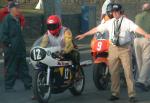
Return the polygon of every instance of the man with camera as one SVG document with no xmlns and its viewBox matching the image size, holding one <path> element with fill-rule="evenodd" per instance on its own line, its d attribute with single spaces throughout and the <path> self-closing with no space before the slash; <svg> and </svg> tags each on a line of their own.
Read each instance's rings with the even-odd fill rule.
<svg viewBox="0 0 150 103">
<path fill-rule="evenodd" d="M 128 92 L 129 100 L 130 103 L 135 103 L 136 101 L 135 97 L 136 93 L 135 92 L 133 79 L 132 68 L 131 53 L 130 44 L 132 40 L 132 32 L 134 32 L 138 33 L 142 35 L 146 38 L 150 38 L 150 35 L 148 34 L 142 29 L 133 22 L 124 16 L 122 8 L 123 7 L 119 4 L 113 4 L 112 13 L 114 18 L 110 20 L 103 24 L 100 24 L 100 25 L 85 33 L 81 35 L 78 35 L 76 38 L 80 40 L 84 38 L 89 35 L 93 35 L 97 32 L 101 32 L 108 31 L 109 33 L 110 46 L 109 49 L 109 57 L 108 59 L 109 63 L 109 67 L 111 75 L 111 83 L 112 81 L 111 90 L 112 94 L 109 100 L 112 101 L 118 100 L 119 99 L 120 89 L 120 72 L 119 67 L 122 63 L 122 65 L 124 69 L 125 77 L 126 79 Z"/>
</svg>

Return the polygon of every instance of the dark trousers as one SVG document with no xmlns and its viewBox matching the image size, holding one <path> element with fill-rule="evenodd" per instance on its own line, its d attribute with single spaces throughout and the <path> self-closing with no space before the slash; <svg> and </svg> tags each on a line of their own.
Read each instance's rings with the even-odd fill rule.
<svg viewBox="0 0 150 103">
<path fill-rule="evenodd" d="M 72 60 L 73 64 L 75 67 L 76 69 L 78 65 L 79 67 L 80 65 L 80 54 L 77 50 L 73 50 L 69 53 L 64 55 L 65 58 Z"/>
<path fill-rule="evenodd" d="M 29 68 L 28 68 L 25 56 L 19 56 L 14 54 L 8 53 L 10 54 L 6 53 L 5 52 L 4 61 L 4 65 L 6 73 L 5 74 L 5 87 L 6 89 L 10 89 L 13 88 L 14 85 L 17 78 L 16 77 L 17 73 L 22 81 L 23 81 L 25 88 L 31 87 L 32 81 L 32 80 L 29 74 Z"/>
</svg>

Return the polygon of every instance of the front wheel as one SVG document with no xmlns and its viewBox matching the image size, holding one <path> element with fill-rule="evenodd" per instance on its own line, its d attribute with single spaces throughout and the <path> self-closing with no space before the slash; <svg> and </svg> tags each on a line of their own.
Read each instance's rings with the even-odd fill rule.
<svg viewBox="0 0 150 103">
<path fill-rule="evenodd" d="M 34 94 L 37 99 L 39 103 L 48 103 L 49 100 L 51 96 L 51 87 L 47 85 L 46 84 L 47 72 L 45 71 L 36 70 L 34 71 L 33 86 L 33 90 Z"/>
<path fill-rule="evenodd" d="M 75 78 L 74 83 L 72 87 L 70 89 L 71 94 L 73 94 L 75 96 L 81 95 L 82 91 L 83 92 L 85 84 L 85 79 L 84 72 L 81 66 L 79 70 L 78 68 L 77 74 L 78 72 L 78 76 L 79 77 Z"/>
<path fill-rule="evenodd" d="M 100 63 L 98 64 L 94 64 L 93 69 L 93 80 L 95 85 L 98 90 L 104 90 L 108 89 L 110 80 L 110 76 L 107 65 L 104 63 Z"/>
</svg>

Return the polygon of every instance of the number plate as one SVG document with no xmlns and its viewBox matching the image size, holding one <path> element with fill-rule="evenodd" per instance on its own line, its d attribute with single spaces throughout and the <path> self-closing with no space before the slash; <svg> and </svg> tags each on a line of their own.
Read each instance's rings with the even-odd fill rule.
<svg viewBox="0 0 150 103">
<path fill-rule="evenodd" d="M 31 53 L 31 59 L 34 61 L 38 61 L 43 60 L 46 56 L 46 51 L 44 49 L 38 48 L 36 48 L 32 50 Z"/>
<path fill-rule="evenodd" d="M 91 43 L 92 52 L 101 52 L 108 51 L 109 45 L 109 40 L 101 40 L 93 39 Z"/>
</svg>

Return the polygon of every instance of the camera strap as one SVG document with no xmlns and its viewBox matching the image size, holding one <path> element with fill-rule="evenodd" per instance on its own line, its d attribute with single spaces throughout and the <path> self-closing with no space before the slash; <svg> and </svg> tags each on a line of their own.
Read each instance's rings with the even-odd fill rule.
<svg viewBox="0 0 150 103">
<path fill-rule="evenodd" d="M 116 44 L 117 46 L 121 45 L 119 43 L 119 36 L 121 29 L 122 22 L 124 17 L 122 17 L 120 23 L 118 25 L 118 27 L 115 22 L 116 22 L 115 20 L 114 23 L 114 38 L 116 38 L 117 39 Z M 117 21 L 118 22 L 120 21 Z"/>
</svg>

